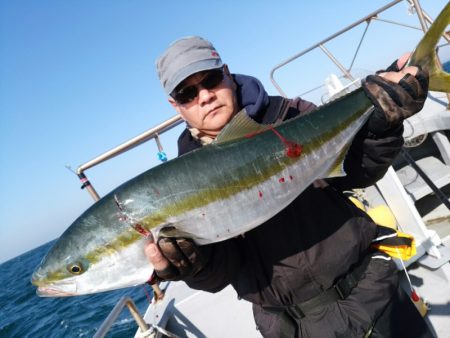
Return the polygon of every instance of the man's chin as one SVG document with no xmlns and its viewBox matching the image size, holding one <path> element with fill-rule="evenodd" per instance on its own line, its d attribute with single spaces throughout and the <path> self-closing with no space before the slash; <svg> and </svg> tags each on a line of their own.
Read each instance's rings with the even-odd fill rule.
<svg viewBox="0 0 450 338">
<path fill-rule="evenodd" d="M 224 118 L 221 116 L 216 116 L 206 122 L 208 122 L 203 129 L 201 129 L 202 132 L 209 135 L 213 135 L 217 136 L 221 131 L 228 123 L 230 120 L 230 118 Z"/>
</svg>

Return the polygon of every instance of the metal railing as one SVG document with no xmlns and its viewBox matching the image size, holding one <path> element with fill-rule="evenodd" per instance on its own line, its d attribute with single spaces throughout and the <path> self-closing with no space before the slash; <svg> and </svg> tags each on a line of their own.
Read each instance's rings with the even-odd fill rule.
<svg viewBox="0 0 450 338">
<path fill-rule="evenodd" d="M 351 73 L 352 66 L 368 27 L 373 20 L 376 20 L 414 29 L 421 29 L 412 26 L 389 20 L 378 19 L 378 15 L 403 1 L 407 1 L 411 6 L 415 8 L 423 31 L 427 31 L 427 24 L 432 23 L 432 19 L 421 7 L 417 0 L 395 0 L 373 12 L 352 24 L 312 46 L 280 63 L 273 68 L 270 73 L 270 78 L 274 86 L 282 96 L 287 97 L 274 77 L 275 72 L 282 67 L 317 48 L 321 49 L 330 60 L 339 68 L 346 78 L 353 81 L 354 79 Z M 93 186 L 84 173 L 86 170 L 106 161 L 138 146 L 154 138 L 159 146 L 158 136 L 182 123 L 182 117 L 178 114 L 156 126 L 114 148 L 79 166 L 76 173 L 80 179 L 83 185 L 82 187 L 86 189 L 94 200 L 98 200 L 100 197 Z M 349 68 L 347 68 L 326 48 L 325 44 L 366 21 L 367 25 Z M 450 43 L 450 38 L 444 33 L 445 40 Z"/>
<path fill-rule="evenodd" d="M 357 54 L 358 54 L 359 50 L 368 28 L 372 21 L 375 20 L 387 22 L 408 28 L 421 29 L 393 21 L 384 20 L 378 19 L 378 15 L 403 1 L 404 0 L 395 0 L 373 12 L 352 24 L 343 29 L 308 48 L 296 54 L 275 66 L 270 73 L 270 80 L 282 97 L 287 97 L 286 93 L 285 93 L 274 77 L 275 72 L 293 61 L 318 48 L 322 50 L 327 57 L 334 63 L 348 80 L 354 81 L 351 71 L 352 66 Z M 360 42 L 355 52 L 353 59 L 349 68 L 346 68 L 325 46 L 325 44 L 365 22 L 367 24 Z M 416 11 L 423 31 L 426 32 L 428 28 L 427 24 L 431 24 L 433 20 L 431 18 L 421 7 L 418 0 L 406 0 Z M 445 33 L 443 36 L 447 42 L 450 42 L 450 38 Z M 450 95 L 449 98 L 450 103 Z"/>
<path fill-rule="evenodd" d="M 84 173 L 84 171 L 95 166 L 115 157 L 140 145 L 152 139 L 156 140 L 158 148 L 160 149 L 161 145 L 159 141 L 159 135 L 177 126 L 183 122 L 182 117 L 178 114 L 158 125 L 127 141 L 114 148 L 79 166 L 76 173 L 82 183 L 82 188 L 85 188 L 90 194 L 92 198 L 96 201 L 100 199 L 100 197 Z"/>
<path fill-rule="evenodd" d="M 127 306 L 130 312 L 134 318 L 142 332 L 146 332 L 148 330 L 148 326 L 140 314 L 135 304 L 131 298 L 127 297 L 122 297 L 114 307 L 108 316 L 99 328 L 93 338 L 103 338 L 107 333 L 110 329 L 113 324 L 120 314 L 125 306 Z"/>
</svg>

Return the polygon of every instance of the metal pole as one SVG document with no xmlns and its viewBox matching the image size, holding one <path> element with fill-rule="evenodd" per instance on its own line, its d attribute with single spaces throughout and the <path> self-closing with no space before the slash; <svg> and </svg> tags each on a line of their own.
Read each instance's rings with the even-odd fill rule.
<svg viewBox="0 0 450 338">
<path fill-rule="evenodd" d="M 159 138 L 159 134 L 157 133 L 156 132 L 154 138 L 155 140 L 157 145 L 158 151 L 162 152 L 163 150 L 163 148 Z"/>
<path fill-rule="evenodd" d="M 112 149 L 82 165 L 76 170 L 78 174 L 90 168 L 114 157 L 139 145 L 149 140 L 154 137 L 157 133 L 161 133 L 167 131 L 181 123 L 182 123 L 182 118 L 180 115 L 176 115 L 171 118 L 141 134 L 118 146 Z"/>
<path fill-rule="evenodd" d="M 419 0 L 411 0 L 410 3 L 412 2 L 412 3 L 415 8 L 423 31 L 426 33 L 428 29 L 427 23 L 425 19 L 424 14 L 421 7 L 419 2 L 417 1 Z"/>
<path fill-rule="evenodd" d="M 176 115 L 171 118 L 139 135 L 110 150 L 80 166 L 78 168 L 76 173 L 82 182 L 82 188 L 85 188 L 96 202 L 100 197 L 84 173 L 84 171 L 123 153 L 155 137 L 158 137 L 158 133 L 162 133 L 171 129 L 182 123 L 182 119 L 180 115 Z"/>
<path fill-rule="evenodd" d="M 442 191 L 442 190 L 437 187 L 434 183 L 418 165 L 406 149 L 402 148 L 401 150 L 401 154 L 404 159 L 408 162 L 417 173 L 425 182 L 431 189 L 442 204 L 443 203 L 450 211 L 450 202 Z"/>
<path fill-rule="evenodd" d="M 131 314 L 134 318 L 142 332 L 148 331 L 148 327 L 144 320 L 140 314 L 133 301 L 128 297 L 122 297 L 117 304 L 113 308 L 108 316 L 99 328 L 93 338 L 101 338 L 105 336 L 117 318 L 120 314 L 125 305 L 127 306 Z"/>
<path fill-rule="evenodd" d="M 157 283 L 149 285 L 152 287 L 153 291 L 153 292 L 155 303 L 163 299 L 165 295 L 165 294 L 160 287 L 158 283 Z"/>
<path fill-rule="evenodd" d="M 416 30 L 421 30 L 421 28 L 414 26 L 401 23 L 396 22 L 391 20 L 383 19 L 377 17 L 373 17 L 372 20 L 377 21 L 383 22 L 408 28 Z"/>
<path fill-rule="evenodd" d="M 84 189 L 84 188 L 87 189 L 91 196 L 95 201 L 98 201 L 100 198 L 93 186 L 91 184 L 89 180 L 83 172 L 77 174 L 82 184 L 81 188 Z"/>
<path fill-rule="evenodd" d="M 384 11 L 392 7 L 397 4 L 404 0 L 395 0 L 390 3 L 371 13 L 363 18 L 352 24 L 332 35 L 309 48 L 289 58 L 281 63 L 277 65 L 271 70 L 270 74 L 270 78 L 273 84 L 278 91 L 282 96 L 286 97 L 286 95 L 276 81 L 275 82 L 274 75 L 275 71 L 303 55 L 320 46 L 351 29 L 356 26 L 371 19 L 371 18 L 375 16 L 379 13 Z"/>
<path fill-rule="evenodd" d="M 324 45 L 319 45 L 319 47 L 331 60 L 343 73 L 345 77 L 351 81 L 355 81 L 355 80 L 351 74 L 348 71 L 334 56 Z"/>
<path fill-rule="evenodd" d="M 367 33 L 369 27 L 372 21 L 371 20 L 373 19 L 369 19 L 366 23 L 366 27 L 361 38 L 356 50 L 354 56 L 350 65 L 348 69 L 349 73 L 353 66 L 360 49 L 363 41 Z"/>
</svg>

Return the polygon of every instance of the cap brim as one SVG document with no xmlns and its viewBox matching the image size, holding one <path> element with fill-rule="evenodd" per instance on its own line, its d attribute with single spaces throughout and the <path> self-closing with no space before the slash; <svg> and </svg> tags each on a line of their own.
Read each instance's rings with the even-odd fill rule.
<svg viewBox="0 0 450 338">
<path fill-rule="evenodd" d="M 192 75 L 199 72 L 219 68 L 223 66 L 223 64 L 220 58 L 215 58 L 213 59 L 202 60 L 188 65 L 184 67 L 176 74 L 172 77 L 171 81 L 166 84 L 165 89 L 167 95 L 169 96 L 178 85 L 187 78 Z"/>
</svg>

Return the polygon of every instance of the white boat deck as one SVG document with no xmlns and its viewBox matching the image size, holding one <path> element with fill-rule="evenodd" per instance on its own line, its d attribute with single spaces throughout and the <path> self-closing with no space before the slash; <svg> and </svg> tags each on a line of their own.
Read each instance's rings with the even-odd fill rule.
<svg viewBox="0 0 450 338">
<path fill-rule="evenodd" d="M 404 187 L 413 200 L 415 202 L 433 192 L 431 189 L 412 167 L 408 166 L 396 172 Z M 438 159 L 434 157 L 428 157 L 419 160 L 415 163 L 424 171 L 437 187 L 441 188 L 449 184 L 450 184 L 450 166 L 444 164 Z"/>
<path fill-rule="evenodd" d="M 214 337 L 221 338 L 229 337 L 256 338 L 262 336 L 256 329 L 252 313 L 251 304 L 246 301 L 237 299 L 236 292 L 230 286 L 215 294 L 189 289 L 184 282 L 172 282 L 161 285 L 166 288 L 166 298 L 156 304 L 152 304 L 147 310 L 144 318 L 147 323 L 152 323 L 164 328 L 178 337 Z M 426 302 L 430 306 L 426 318 L 436 338 L 450 338 L 450 284 L 442 275 L 417 264 L 408 269 L 409 275 L 416 291 Z M 405 278 L 402 284 L 407 291 L 408 287 Z M 161 332 L 155 337 L 162 337 Z"/>
<path fill-rule="evenodd" d="M 411 281 L 419 295 L 424 299 L 429 306 L 428 312 L 425 318 L 434 332 L 435 336 L 439 338 L 450 338 L 450 283 L 446 278 L 441 271 L 434 271 L 422 266 L 419 264 L 408 269 L 409 274 Z M 450 247 L 450 238 L 443 243 L 447 246 L 445 247 Z M 448 263 L 446 269 L 449 270 Z"/>
<path fill-rule="evenodd" d="M 144 316 L 145 321 L 150 324 L 152 323 L 163 328 L 178 337 L 212 337 L 223 338 L 227 337 L 260 338 L 261 334 L 257 331 L 253 316 L 251 303 L 244 300 L 238 300 L 235 290 L 230 286 L 218 293 L 214 294 L 191 289 L 183 282 L 169 282 L 160 285 L 166 291 L 164 299 L 151 305 L 147 310 Z"/>
</svg>

